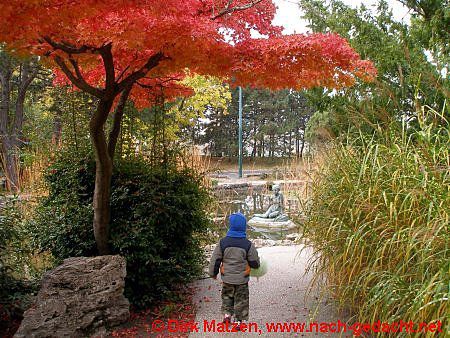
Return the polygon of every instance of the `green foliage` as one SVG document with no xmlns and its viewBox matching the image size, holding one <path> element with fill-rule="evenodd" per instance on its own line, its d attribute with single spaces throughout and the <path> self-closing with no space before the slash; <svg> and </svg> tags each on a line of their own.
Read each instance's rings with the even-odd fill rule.
<svg viewBox="0 0 450 338">
<path fill-rule="evenodd" d="M 218 78 L 206 76 L 194 75 L 185 78 L 182 82 L 182 84 L 194 90 L 194 95 L 182 99 L 174 108 L 174 113 L 178 115 L 177 119 L 182 127 L 193 123 L 193 119 L 204 118 L 204 113 L 210 108 L 227 110 L 227 106 L 231 98 L 231 93 L 228 85 Z"/>
<path fill-rule="evenodd" d="M 291 157 L 294 153 L 300 158 L 303 149 L 306 124 L 313 112 L 308 105 L 303 93 L 291 90 L 272 91 L 263 89 L 244 88 L 243 93 L 243 146 L 244 154 L 252 157 L 277 156 Z M 232 99 L 227 110 L 228 114 L 222 111 L 209 112 L 207 122 L 203 124 L 204 134 L 197 144 L 208 144 L 208 148 L 213 156 L 237 156 L 238 150 L 237 137 L 238 127 L 238 89 L 232 92 Z"/>
<path fill-rule="evenodd" d="M 41 257 L 35 256 L 30 240 L 29 234 L 25 226 L 25 220 L 28 216 L 26 210 L 33 207 L 31 202 L 17 197 L 3 197 L 0 203 L 0 209 L 1 213 L 0 220 L 0 268 L 3 276 L 9 276 L 19 280 L 34 281 L 39 279 L 46 264 L 46 257 Z M 0 289 L 0 296 L 2 291 L 5 291 Z"/>
<path fill-rule="evenodd" d="M 195 75 L 189 75 L 181 81 L 182 85 L 193 89 L 192 96 L 179 98 L 172 102 L 166 102 L 162 104 L 159 102 L 151 108 L 146 109 L 139 111 L 130 107 L 126 107 L 128 112 L 125 117 L 121 139 L 130 143 L 135 143 L 131 148 L 135 151 L 137 145 L 142 150 L 158 157 L 160 152 L 165 152 L 175 144 L 179 144 L 180 139 L 183 143 L 190 144 L 195 143 L 199 135 L 199 121 L 203 119 L 208 112 L 219 110 L 226 111 L 227 105 L 231 98 L 231 94 L 228 86 L 221 80 L 215 77 Z M 129 140 L 133 135 L 135 140 L 127 141 L 127 135 Z M 161 145 L 167 149 L 158 149 L 158 145 Z"/>
<path fill-rule="evenodd" d="M 134 305 L 140 307 L 148 305 L 153 301 L 168 296 L 171 290 L 179 283 L 186 282 L 199 273 L 202 261 L 202 251 L 198 242 L 199 235 L 207 231 L 208 221 L 205 210 L 209 197 L 208 193 L 201 187 L 200 178 L 194 172 L 168 165 L 166 168 L 152 167 L 144 159 L 135 158 L 117 162 L 112 179 L 110 236 L 111 254 L 120 254 L 126 258 L 127 264 L 126 295 Z M 74 158 L 65 154 L 50 168 L 46 177 L 48 182 L 50 192 L 38 208 L 35 220 L 29 225 L 35 235 L 35 243 L 43 250 L 49 250 L 59 260 L 73 256 L 89 256 L 97 253 L 92 228 L 92 200 L 94 185 L 94 163 L 90 157 Z"/>
<path fill-rule="evenodd" d="M 330 120 L 330 115 L 328 111 L 317 111 L 311 118 L 308 122 L 306 130 L 305 136 L 308 141 L 312 143 L 317 142 L 321 142 L 332 139 L 334 135 L 330 133 L 330 126 L 334 125 Z"/>
<path fill-rule="evenodd" d="M 24 279 L 22 269 L 24 259 L 29 259 L 28 252 L 28 247 L 25 242 L 26 234 L 22 226 L 22 214 L 18 206 L 19 201 L 15 198 L 9 198 L 3 197 L 1 201 L 0 212 L 1 210 L 0 221 L 0 334 L 4 334 L 20 319 L 25 308 L 29 305 L 30 299 L 30 295 L 36 288 L 36 284 L 32 281 Z"/>
<path fill-rule="evenodd" d="M 312 186 L 312 193 L 308 212 L 309 220 L 304 226 L 303 235 L 311 240 L 317 257 L 316 268 L 324 275 L 335 296 L 343 306 L 351 306 L 358 322 L 411 320 L 417 323 L 442 320 L 444 329 L 449 316 L 448 300 L 449 290 L 448 285 L 450 254 L 450 171 L 450 126 L 441 114 L 434 112 L 434 116 L 418 117 L 421 126 L 414 132 L 394 123 L 387 129 L 380 128 L 375 134 L 368 136 L 362 133 L 349 136 L 346 142 L 334 146 L 325 154 Z M 424 336 L 422 332 L 415 336 Z"/>
<path fill-rule="evenodd" d="M 91 256 L 96 253 L 96 249 L 92 225 L 93 213 L 92 200 L 95 178 L 95 163 L 89 159 L 78 160 L 68 152 L 62 155 L 59 160 L 54 162 L 47 170 L 45 177 L 49 190 L 49 196 L 42 199 L 35 211 L 36 215 L 29 221 L 28 228 L 33 237 L 34 246 L 42 251 L 50 251 L 59 262 L 65 258 L 73 256 Z"/>
<path fill-rule="evenodd" d="M 411 26 L 412 33 L 419 42 L 433 53 L 434 58 L 438 65 L 442 67 L 448 66 L 450 59 L 450 46 L 448 42 L 450 39 L 450 31 L 448 28 L 450 25 L 450 8 L 448 0 L 399 0 L 412 11 Z"/>
<path fill-rule="evenodd" d="M 0 299 L 3 300 L 9 296 L 9 287 L 13 280 L 10 274 L 11 274 L 12 270 L 8 263 L 8 257 L 11 252 L 10 247 L 10 243 L 18 238 L 19 234 L 17 227 L 18 215 L 17 209 L 14 206 L 14 201 L 6 200 L 1 208 L 0 223 Z"/>
<path fill-rule="evenodd" d="M 378 71 L 377 81 L 373 83 L 358 83 L 353 87 L 335 91 L 323 89 L 315 89 L 307 92 L 308 100 L 317 112 L 328 112 L 330 116 L 328 130 L 335 135 L 345 134 L 350 128 L 363 129 L 367 132 L 372 132 L 370 127 L 372 123 L 378 124 L 395 119 L 410 119 L 409 124 L 417 124 L 416 115 L 417 107 L 426 105 L 436 110 L 443 105 L 448 93 L 450 82 L 442 75 L 441 71 L 445 64 L 438 65 L 428 59 L 428 45 L 421 42 L 416 33 L 417 26 L 409 26 L 402 22 L 396 22 L 386 1 L 379 1 L 375 11 L 362 5 L 355 9 L 338 0 L 319 1 L 315 0 L 300 0 L 300 6 L 304 13 L 304 19 L 308 20 L 310 28 L 315 32 L 336 32 L 346 38 L 350 44 L 363 58 L 372 60 Z"/>
</svg>

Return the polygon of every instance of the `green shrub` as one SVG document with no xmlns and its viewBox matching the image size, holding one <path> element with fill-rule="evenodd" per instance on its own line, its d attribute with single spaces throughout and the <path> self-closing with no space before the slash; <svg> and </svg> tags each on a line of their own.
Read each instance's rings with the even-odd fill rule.
<svg viewBox="0 0 450 338">
<path fill-rule="evenodd" d="M 10 277 L 11 268 L 8 263 L 8 257 L 10 253 L 10 247 L 9 249 L 10 242 L 17 239 L 19 234 L 18 230 L 16 226 L 18 217 L 18 213 L 15 207 L 15 200 L 10 200 L 4 197 L 0 197 L 2 198 L 0 210 L 1 211 L 0 216 L 0 299 L 4 299 L 7 295 L 7 287 Z"/>
<path fill-rule="evenodd" d="M 29 305 L 30 300 L 30 296 L 35 290 L 36 285 L 31 280 L 23 280 L 21 272 L 23 260 L 27 258 L 27 246 L 23 242 L 25 239 L 25 233 L 22 227 L 22 216 L 18 206 L 19 201 L 15 198 L 2 197 L 0 211 L 0 335 L 8 336 L 15 330 L 18 323 L 21 320 L 24 309 Z"/>
<path fill-rule="evenodd" d="M 203 255 L 198 241 L 199 235 L 204 233 L 208 226 L 208 219 L 205 210 L 209 197 L 208 192 L 200 184 L 200 178 L 194 172 L 184 169 L 151 167 L 148 163 L 140 159 L 117 162 L 112 179 L 110 240 L 111 253 L 125 256 L 127 263 L 126 295 L 136 307 L 146 306 L 155 300 L 167 297 L 172 289 L 178 284 L 190 280 L 200 272 Z M 62 158 L 50 168 L 46 177 L 50 192 L 38 208 L 36 218 L 30 226 L 35 236 L 36 244 L 43 250 L 49 250 L 60 261 L 65 258 L 73 256 L 89 256 L 97 254 L 92 227 L 92 202 L 94 175 L 94 162 L 89 158 L 75 160 L 67 156 Z"/>
<path fill-rule="evenodd" d="M 442 321 L 444 331 L 449 317 L 450 225 L 449 219 L 450 203 L 450 134 L 449 125 L 438 129 L 423 125 L 421 130 L 408 134 L 393 128 L 368 137 L 362 134 L 349 138 L 345 144 L 337 144 L 325 153 L 312 185 L 312 193 L 308 212 L 309 220 L 303 228 L 303 236 L 311 240 L 317 256 L 316 267 L 325 277 L 335 296 L 343 305 L 352 307 L 358 322 L 373 322 L 379 320 L 389 322 L 397 320 L 420 322 Z M 416 336 L 424 336 L 423 331 Z"/>
<path fill-rule="evenodd" d="M 11 255 L 10 243 L 18 238 L 19 233 L 16 227 L 17 219 L 17 211 L 14 205 L 14 201 L 5 199 L 3 198 L 0 217 L 0 316 L 2 323 L 12 317 L 15 305 L 14 306 L 15 300 L 12 296 L 20 286 L 20 281 L 16 280 L 12 275 L 13 269 L 10 265 L 8 260 L 10 253 Z M 6 328 L 0 325 L 0 333 Z"/>
</svg>

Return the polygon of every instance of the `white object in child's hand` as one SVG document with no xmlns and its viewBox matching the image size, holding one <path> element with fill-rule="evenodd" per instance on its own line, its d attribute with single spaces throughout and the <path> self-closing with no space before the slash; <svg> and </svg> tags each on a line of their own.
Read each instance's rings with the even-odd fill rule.
<svg viewBox="0 0 450 338">
<path fill-rule="evenodd" d="M 261 256 L 260 263 L 260 267 L 256 269 L 251 268 L 250 275 L 251 277 L 255 277 L 258 279 L 266 274 L 268 269 L 268 265 L 266 260 L 264 260 Z"/>
</svg>

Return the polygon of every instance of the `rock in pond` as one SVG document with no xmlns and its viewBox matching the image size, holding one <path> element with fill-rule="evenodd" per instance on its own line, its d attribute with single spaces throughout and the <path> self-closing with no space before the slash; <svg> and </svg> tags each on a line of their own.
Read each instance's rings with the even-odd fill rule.
<svg viewBox="0 0 450 338">
<path fill-rule="evenodd" d="M 280 230 L 289 230 L 297 228 L 296 224 L 290 220 L 279 222 L 272 219 L 257 217 L 253 217 L 248 221 L 248 225 L 258 229 L 273 230 L 273 231 Z"/>
</svg>

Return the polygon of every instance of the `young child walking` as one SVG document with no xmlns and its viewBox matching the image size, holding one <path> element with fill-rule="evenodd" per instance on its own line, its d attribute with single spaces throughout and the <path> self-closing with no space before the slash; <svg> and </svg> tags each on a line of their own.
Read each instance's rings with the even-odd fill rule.
<svg viewBox="0 0 450 338">
<path fill-rule="evenodd" d="M 226 236 L 219 241 L 213 253 L 209 266 L 209 274 L 212 278 L 216 278 L 220 270 L 223 285 L 222 290 L 222 312 L 224 316 L 224 322 L 231 322 L 233 315 L 239 329 L 241 323 L 248 320 L 249 312 L 249 290 L 248 285 L 250 272 L 250 268 L 259 268 L 260 264 L 258 253 L 253 243 L 246 238 L 246 232 L 247 222 L 245 216 L 240 213 L 235 213 L 229 216 L 229 229 Z"/>
</svg>

